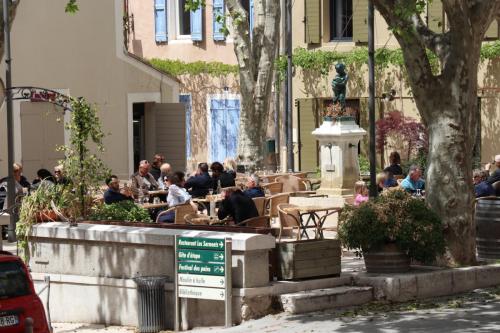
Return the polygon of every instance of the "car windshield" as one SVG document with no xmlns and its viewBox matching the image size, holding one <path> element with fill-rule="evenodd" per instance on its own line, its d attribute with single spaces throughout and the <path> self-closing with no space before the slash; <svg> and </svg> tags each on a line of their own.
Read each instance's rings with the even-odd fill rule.
<svg viewBox="0 0 500 333">
<path fill-rule="evenodd" d="M 21 263 L 14 261 L 10 262 L 0 262 L 0 299 L 12 298 L 17 297 L 28 295 L 30 294 L 30 290 L 29 286 L 28 279 Z"/>
</svg>

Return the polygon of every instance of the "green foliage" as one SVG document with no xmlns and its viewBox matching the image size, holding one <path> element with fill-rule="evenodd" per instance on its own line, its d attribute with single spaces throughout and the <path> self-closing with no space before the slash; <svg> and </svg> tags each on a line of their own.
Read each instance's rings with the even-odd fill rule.
<svg viewBox="0 0 500 333">
<path fill-rule="evenodd" d="M 369 160 L 366 156 L 362 155 L 359 155 L 358 158 L 360 173 L 365 174 L 369 173 L 370 171 L 370 164 Z"/>
<path fill-rule="evenodd" d="M 76 2 L 78 1 L 76 0 L 69 0 L 65 7 L 65 12 L 68 13 L 74 14 L 75 13 L 79 10 L 79 8 Z"/>
<path fill-rule="evenodd" d="M 102 204 L 94 207 L 89 219 L 98 221 L 107 220 L 121 221 L 134 222 L 152 222 L 152 221 L 147 210 L 137 205 L 132 201 L 127 200 L 107 205 L 108 204 Z"/>
<path fill-rule="evenodd" d="M 413 165 L 419 166 L 424 172 L 427 166 L 427 154 L 424 150 L 420 149 L 417 153 L 416 157 L 409 160 L 405 161 L 401 164 L 404 174 L 408 174 L 409 168 Z"/>
<path fill-rule="evenodd" d="M 355 47 L 350 51 L 345 52 L 318 50 L 309 50 L 299 47 L 294 50 L 293 58 L 293 65 L 305 71 L 316 71 L 322 76 L 326 77 L 333 71 L 335 63 L 342 62 L 347 66 L 353 65 L 356 69 L 368 63 L 368 49 L 365 47 Z M 390 66 L 400 67 L 405 72 L 404 56 L 401 49 L 397 49 L 382 47 L 375 50 L 375 62 L 376 70 L 380 71 L 386 69 Z M 500 41 L 496 41 L 489 43 L 484 43 L 481 50 L 481 60 L 484 61 L 495 59 L 500 57 Z M 287 61 L 286 56 L 282 56 L 277 59 L 276 67 L 280 74 L 281 81 L 286 76 Z M 439 61 L 436 55 L 427 49 L 427 56 L 435 75 L 439 72 Z"/>
<path fill-rule="evenodd" d="M 16 225 L 16 234 L 18 238 L 18 247 L 22 249 L 26 261 L 29 257 L 28 240 L 31 231 L 32 225 L 37 222 L 37 216 L 42 215 L 47 212 L 52 210 L 52 206 L 68 215 L 71 214 L 76 201 L 76 196 L 72 190 L 68 187 L 63 185 L 55 185 L 50 182 L 42 181 L 38 188 L 30 193 L 30 195 L 23 198 L 19 214 L 19 220 Z"/>
<path fill-rule="evenodd" d="M 482 49 L 481 47 L 480 57 L 481 61 L 483 61 L 495 59 L 500 57 L 500 40 L 496 40 L 496 41 L 488 43 L 483 44 Z"/>
<path fill-rule="evenodd" d="M 426 263 L 432 262 L 439 255 L 444 253 L 444 238 L 441 221 L 437 214 L 428 207 L 424 201 L 413 197 L 401 190 L 391 190 L 378 197 L 362 204 L 358 207 L 346 207 L 340 216 L 339 221 L 340 225 L 339 236 L 344 245 L 351 249 L 361 249 L 366 252 L 378 248 L 387 243 L 393 242 L 411 258 Z"/>
<path fill-rule="evenodd" d="M 213 76 L 222 76 L 230 74 L 237 74 L 239 70 L 238 65 L 230 65 L 219 62 L 209 62 L 199 61 L 188 63 L 179 60 L 161 59 L 154 58 L 149 61 L 152 66 L 158 69 L 174 76 L 185 75 L 185 74 L 194 75 L 207 74 Z"/>
<path fill-rule="evenodd" d="M 71 115 L 71 121 L 64 126 L 70 133 L 69 145 L 59 146 L 58 150 L 64 152 L 65 158 L 61 163 L 63 166 L 65 175 L 71 182 L 68 186 L 79 195 L 81 210 L 77 215 L 84 217 L 87 215 L 85 203 L 89 201 L 89 197 L 95 192 L 109 175 L 110 171 L 104 164 L 97 154 L 104 152 L 103 140 L 104 136 L 100 123 L 96 108 L 88 103 L 82 97 L 71 101 L 72 112 Z M 90 151 L 89 144 L 95 147 L 96 153 Z"/>
<path fill-rule="evenodd" d="M 200 8 L 205 8 L 206 4 L 205 0 L 186 0 L 185 2 L 185 6 L 184 10 L 187 11 L 194 11 Z"/>
</svg>

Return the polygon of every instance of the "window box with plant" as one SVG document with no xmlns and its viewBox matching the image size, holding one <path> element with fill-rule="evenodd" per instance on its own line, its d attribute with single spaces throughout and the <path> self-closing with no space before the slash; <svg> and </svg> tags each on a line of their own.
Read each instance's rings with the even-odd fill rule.
<svg viewBox="0 0 500 333">
<path fill-rule="evenodd" d="M 357 254 L 364 256 L 367 273 L 389 273 L 407 271 L 411 260 L 427 264 L 434 262 L 437 256 L 442 255 L 445 250 L 444 236 L 441 221 L 437 214 L 430 209 L 423 200 L 413 197 L 401 190 L 392 190 L 357 207 L 346 206 L 339 218 L 339 238 L 346 248 L 358 250 Z"/>
</svg>

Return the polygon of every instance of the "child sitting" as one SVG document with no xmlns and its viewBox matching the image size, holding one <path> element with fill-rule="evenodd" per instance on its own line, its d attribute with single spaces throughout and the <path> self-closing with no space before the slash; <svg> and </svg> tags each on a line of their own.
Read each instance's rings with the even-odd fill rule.
<svg viewBox="0 0 500 333">
<path fill-rule="evenodd" d="M 354 206 L 358 206 L 363 202 L 364 202 L 368 201 L 369 197 L 368 196 L 368 189 L 365 182 L 363 181 L 357 181 L 355 184 L 354 188 L 355 196 Z"/>
</svg>

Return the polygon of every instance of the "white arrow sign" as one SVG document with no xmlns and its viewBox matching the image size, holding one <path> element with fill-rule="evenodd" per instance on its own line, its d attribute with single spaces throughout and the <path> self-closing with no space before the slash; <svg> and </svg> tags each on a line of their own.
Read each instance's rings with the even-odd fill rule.
<svg viewBox="0 0 500 333">
<path fill-rule="evenodd" d="M 196 287 L 186 286 L 179 286 L 178 291 L 179 297 L 186 298 L 206 299 L 213 300 L 225 300 L 225 289 L 211 288 Z"/>
<path fill-rule="evenodd" d="M 221 276 L 196 275 L 194 274 L 178 274 L 178 284 L 180 285 L 195 286 L 206 287 L 225 288 L 225 277 Z"/>
</svg>

